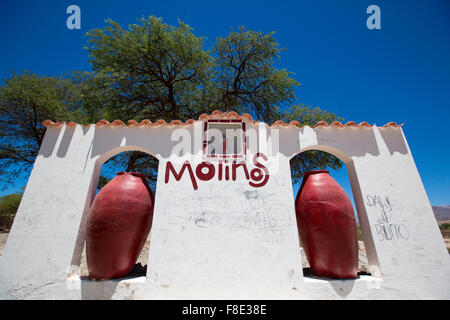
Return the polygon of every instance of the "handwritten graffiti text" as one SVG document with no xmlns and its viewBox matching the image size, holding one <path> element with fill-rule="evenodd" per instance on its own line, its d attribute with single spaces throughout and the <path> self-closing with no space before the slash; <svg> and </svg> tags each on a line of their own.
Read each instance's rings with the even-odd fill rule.
<svg viewBox="0 0 450 320">
<path fill-rule="evenodd" d="M 381 214 L 381 218 L 376 221 L 378 222 L 374 225 L 379 241 L 398 239 L 402 239 L 407 240 L 409 237 L 409 231 L 406 225 L 402 224 L 394 223 L 392 217 L 392 207 L 391 202 L 388 196 L 382 197 L 379 195 L 366 195 L 366 204 L 368 207 L 377 208 Z"/>
</svg>

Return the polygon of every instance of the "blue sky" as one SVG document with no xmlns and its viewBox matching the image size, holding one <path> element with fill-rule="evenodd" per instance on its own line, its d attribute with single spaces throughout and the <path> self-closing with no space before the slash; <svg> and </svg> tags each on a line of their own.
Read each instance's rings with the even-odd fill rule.
<svg viewBox="0 0 450 320">
<path fill-rule="evenodd" d="M 447 126 L 450 113 L 450 1 L 443 0 L 401 1 L 327 0 L 305 1 L 234 1 L 154 1 L 116 0 L 26 1 L 3 1 L 0 16 L 0 37 L 1 41 L 0 78 L 9 77 L 11 71 L 31 70 L 38 74 L 59 75 L 71 70 L 91 70 L 87 53 L 83 48 L 86 42 L 85 33 L 94 28 L 104 27 L 104 19 L 111 18 L 124 26 L 137 22 L 135 18 L 152 15 L 163 17 L 165 22 L 177 25 L 177 18 L 193 27 L 195 35 L 206 37 L 206 45 L 214 42 L 217 36 L 226 36 L 231 29 L 241 25 L 267 33 L 276 30 L 276 39 L 285 49 L 278 65 L 294 73 L 294 78 L 302 84 L 296 91 L 298 102 L 332 111 L 348 120 L 361 121 L 383 125 L 390 121 L 405 123 L 404 131 L 432 205 L 450 204 L 450 150 L 449 145 L 450 131 Z M 66 26 L 66 7 L 76 3 L 81 9 L 81 30 L 69 30 Z M 366 8 L 374 3 L 381 8 L 381 30 L 369 30 L 366 26 Z M 345 171 L 334 175 L 350 194 Z M 11 187 L 0 195 L 11 192 Z"/>
</svg>

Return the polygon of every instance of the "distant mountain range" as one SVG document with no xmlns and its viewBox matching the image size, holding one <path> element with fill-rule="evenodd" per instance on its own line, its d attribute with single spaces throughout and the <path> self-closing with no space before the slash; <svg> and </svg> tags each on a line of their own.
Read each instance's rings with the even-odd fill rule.
<svg viewBox="0 0 450 320">
<path fill-rule="evenodd" d="M 433 211 L 437 221 L 439 222 L 450 221 L 450 205 L 444 205 L 442 206 L 432 206 Z"/>
</svg>

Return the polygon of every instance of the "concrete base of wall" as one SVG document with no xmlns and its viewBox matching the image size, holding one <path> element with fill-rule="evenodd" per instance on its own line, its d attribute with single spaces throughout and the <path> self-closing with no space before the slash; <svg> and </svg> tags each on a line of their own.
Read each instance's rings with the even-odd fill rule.
<svg viewBox="0 0 450 320">
<path fill-rule="evenodd" d="M 343 280 L 325 279 L 312 276 L 304 277 L 297 287 L 274 291 L 257 290 L 244 292 L 240 290 L 233 291 L 222 287 L 214 291 L 189 288 L 172 288 L 168 286 L 157 286 L 145 277 L 132 277 L 115 280 L 96 281 L 77 276 L 73 276 L 62 282 L 50 283 L 44 286 L 30 290 L 26 289 L 12 293 L 8 298 L 17 299 L 43 299 L 124 300 L 131 300 L 140 299 L 144 300 L 177 299 L 209 300 L 222 299 L 244 300 L 265 299 L 305 300 L 310 299 L 358 299 L 362 300 L 375 299 L 450 299 L 449 293 L 442 295 L 440 293 L 424 290 L 419 280 L 415 289 L 410 286 L 399 286 L 399 282 L 366 275 L 362 275 L 355 279 Z"/>
</svg>

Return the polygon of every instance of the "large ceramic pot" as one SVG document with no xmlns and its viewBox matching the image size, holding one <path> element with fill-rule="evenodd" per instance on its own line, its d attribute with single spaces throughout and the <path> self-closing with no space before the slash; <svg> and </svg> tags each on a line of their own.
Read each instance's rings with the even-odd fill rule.
<svg viewBox="0 0 450 320">
<path fill-rule="evenodd" d="M 356 278 L 358 266 L 358 243 L 355 217 L 351 202 L 345 192 L 326 170 L 306 172 L 296 200 L 296 212 L 299 235 L 306 255 L 313 273 L 319 276 L 334 278 Z"/>
<path fill-rule="evenodd" d="M 86 240 L 86 253 L 89 276 L 94 279 L 111 279 L 126 276 L 132 269 L 144 245 L 150 231 L 152 220 L 154 199 L 153 194 L 146 181 L 145 176 L 138 173 L 119 172 L 112 180 L 99 191 L 95 198 L 88 216 Z"/>
</svg>

